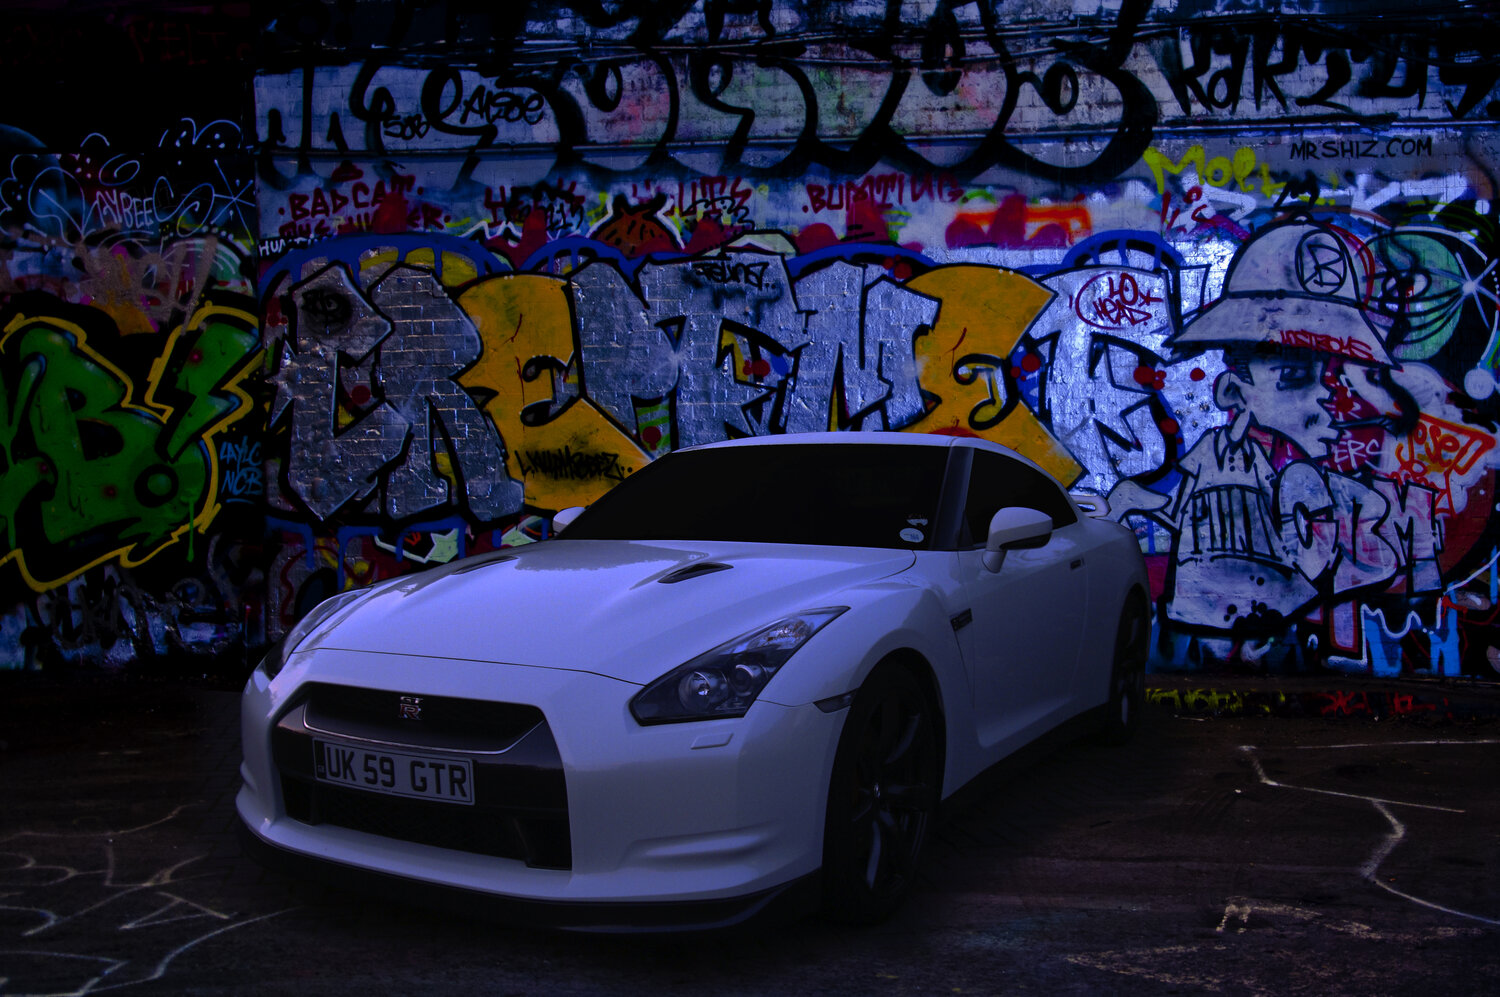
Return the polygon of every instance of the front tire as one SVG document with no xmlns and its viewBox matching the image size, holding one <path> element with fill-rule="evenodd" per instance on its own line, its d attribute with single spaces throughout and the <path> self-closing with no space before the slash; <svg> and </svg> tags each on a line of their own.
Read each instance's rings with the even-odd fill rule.
<svg viewBox="0 0 1500 997">
<path fill-rule="evenodd" d="M 895 911 L 913 881 L 915 865 L 940 794 L 941 762 L 934 708 L 918 679 L 904 667 L 887 662 L 872 672 L 853 700 L 835 755 L 827 808 L 824 849 L 824 910 L 829 917 L 848 923 L 877 924 Z"/>
<path fill-rule="evenodd" d="M 1139 599 L 1132 598 L 1123 613 L 1118 627 L 1110 684 L 1110 697 L 1106 706 L 1100 736 L 1105 743 L 1115 745 L 1123 744 L 1133 736 L 1138 726 L 1145 696 L 1144 676 L 1149 640 L 1149 624 L 1147 614 Z"/>
</svg>

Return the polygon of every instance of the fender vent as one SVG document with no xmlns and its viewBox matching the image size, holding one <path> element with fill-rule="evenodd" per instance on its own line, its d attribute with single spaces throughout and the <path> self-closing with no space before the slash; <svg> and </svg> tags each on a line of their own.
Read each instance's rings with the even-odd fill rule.
<svg viewBox="0 0 1500 997">
<path fill-rule="evenodd" d="M 660 583 L 667 584 L 673 584 L 703 575 L 731 569 L 732 565 L 716 562 L 701 562 L 675 570 L 659 579 Z"/>
</svg>

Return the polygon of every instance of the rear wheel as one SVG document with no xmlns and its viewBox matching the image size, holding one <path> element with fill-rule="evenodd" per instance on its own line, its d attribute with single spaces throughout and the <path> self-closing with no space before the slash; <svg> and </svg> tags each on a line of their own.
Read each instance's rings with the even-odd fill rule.
<svg viewBox="0 0 1500 997">
<path fill-rule="evenodd" d="M 1106 743 L 1121 744 L 1129 740 L 1138 726 L 1145 695 L 1144 678 L 1149 636 L 1149 623 L 1146 610 L 1138 598 L 1131 598 L 1118 625 L 1110 684 L 1110 697 L 1106 706 L 1101 736 Z"/>
<path fill-rule="evenodd" d="M 920 683 L 906 668 L 888 663 L 876 669 L 857 693 L 847 717 L 835 757 L 828 800 L 824 852 L 824 912 L 840 921 L 873 924 L 888 917 L 897 907 L 913 881 L 915 865 L 939 797 L 941 770 L 937 728 L 932 706 Z"/>
</svg>

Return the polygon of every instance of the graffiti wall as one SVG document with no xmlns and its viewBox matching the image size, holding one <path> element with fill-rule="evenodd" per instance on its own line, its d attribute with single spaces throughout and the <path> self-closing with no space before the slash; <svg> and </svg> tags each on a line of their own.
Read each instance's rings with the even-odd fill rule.
<svg viewBox="0 0 1500 997">
<path fill-rule="evenodd" d="M 245 645 L 248 620 L 262 617 L 262 426 L 254 381 L 262 353 L 253 258 L 257 228 L 254 173 L 240 98 L 250 90 L 243 24 L 213 6 L 39 3 L 11 6 L 0 21 L 0 76 L 12 98 L 0 118 L 0 436 L 0 669 L 65 669 L 83 665 L 151 671 L 183 655 L 208 657 Z"/>
<path fill-rule="evenodd" d="M 219 149 L 239 150 L 239 126 L 227 121 L 200 124 L 185 118 L 146 154 L 119 150 L 100 134 L 74 154 L 32 153 L 13 155 L 0 185 L 5 250 L 0 267 L 0 454 L 4 454 L 0 483 L 0 557 L 10 601 L 0 621 L 0 643 L 14 668 L 100 661 L 138 667 L 177 652 L 212 653 L 245 639 L 244 622 L 261 600 L 250 583 L 261 538 L 260 429 L 249 381 L 262 353 L 251 256 L 254 210 L 249 162 L 216 157 Z"/>
<path fill-rule="evenodd" d="M 1073 488 L 1102 495 L 1146 552 L 1157 606 L 1154 669 L 1500 676 L 1496 510 L 1500 302 L 1495 181 L 1500 62 L 1482 11 L 1458 4 L 1415 20 L 1392 5 L 1284 14 L 1277 4 L 1189 3 L 699 3 L 522 4 L 489 14 L 458 4 L 294 4 L 266 23 L 244 122 L 184 118 L 144 155 L 118 155 L 100 134 L 74 154 L 17 154 L 0 189 L 11 239 L 0 360 L 7 399 L 5 582 L 19 598 L 0 630 L 0 650 L 16 667 L 46 653 L 141 655 L 264 643 L 331 592 L 547 534 L 550 511 L 588 502 L 664 452 L 722 438 L 828 429 L 974 434 L 1025 452 Z"/>
</svg>

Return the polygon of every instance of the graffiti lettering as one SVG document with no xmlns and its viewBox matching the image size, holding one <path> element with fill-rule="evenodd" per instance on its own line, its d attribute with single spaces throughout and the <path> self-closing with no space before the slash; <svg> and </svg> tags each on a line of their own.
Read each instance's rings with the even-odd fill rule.
<svg viewBox="0 0 1500 997">
<path fill-rule="evenodd" d="M 1360 140 L 1332 140 L 1316 141 L 1305 139 L 1291 144 L 1290 155 L 1292 160 L 1379 158 L 1388 158 L 1432 155 L 1434 147 L 1432 137 L 1396 137 L 1382 141 L 1374 139 Z"/>
<path fill-rule="evenodd" d="M 769 263 L 730 263 L 720 260 L 710 260 L 691 263 L 692 273 L 708 282 L 719 284 L 741 283 L 756 289 L 762 289 L 765 273 L 769 266 Z"/>
<path fill-rule="evenodd" d="M 1420 716 L 1459 716 L 1445 697 L 1430 698 L 1415 694 L 1334 689 L 1330 690 L 1223 690 L 1211 688 L 1147 688 L 1145 700 L 1153 705 L 1171 709 L 1178 714 L 1233 717 L 1261 715 L 1291 717 L 1320 716 L 1362 717 L 1373 719 Z"/>
<path fill-rule="evenodd" d="M 1133 275 L 1127 272 L 1097 275 L 1090 279 L 1074 298 L 1073 307 L 1076 315 L 1092 327 L 1113 330 L 1162 321 L 1151 306 L 1162 304 L 1163 299 L 1142 288 Z"/>
<path fill-rule="evenodd" d="M 837 184 L 808 184 L 804 186 L 807 202 L 801 210 L 814 213 L 832 210 L 845 210 L 860 202 L 871 202 L 886 206 L 916 204 L 926 198 L 945 203 L 957 203 L 964 193 L 953 177 L 943 174 L 930 174 L 908 177 L 902 174 L 879 174 Z"/>
<path fill-rule="evenodd" d="M 211 440 L 218 431 L 249 413 L 249 400 L 240 384 L 257 355 L 254 318 L 244 310 L 208 304 L 170 337 L 155 367 L 159 380 L 141 392 L 124 372 L 90 344 L 108 340 L 112 327 L 106 315 L 83 306 L 59 307 L 55 302 L 43 312 L 27 312 L 25 304 L 12 304 L 0 326 L 0 410 L 7 414 L 0 437 L 8 468 L 0 494 L 0 520 L 4 523 L 5 562 L 15 562 L 29 585 L 39 592 L 111 559 L 128 566 L 142 563 L 174 541 L 206 526 L 213 517 L 217 466 Z"/>
<path fill-rule="evenodd" d="M 1309 332 L 1304 330 L 1282 330 L 1279 334 L 1279 342 L 1285 346 L 1309 349 L 1348 357 L 1365 362 L 1374 362 L 1376 358 L 1368 344 L 1362 341 Z"/>
<path fill-rule="evenodd" d="M 264 482 L 261 445 L 258 441 L 224 439 L 219 446 L 219 460 L 221 465 L 220 498 L 226 502 L 255 502 L 264 496 Z"/>
<path fill-rule="evenodd" d="M 1243 147 L 1236 149 L 1231 157 L 1225 156 L 1208 157 L 1203 145 L 1192 145 L 1180 159 L 1174 162 L 1170 156 L 1153 147 L 1144 153 L 1142 160 L 1150 169 L 1155 179 L 1158 194 L 1166 193 L 1166 175 L 1180 176 L 1184 173 L 1211 187 L 1224 188 L 1232 186 L 1241 191 L 1249 191 L 1255 188 L 1250 179 L 1258 176 L 1260 192 L 1269 198 L 1279 194 L 1284 184 L 1273 182 L 1269 165 L 1261 161 L 1253 148 Z"/>
<path fill-rule="evenodd" d="M 1408 437 L 1392 449 L 1397 465 L 1394 477 L 1396 481 L 1424 483 L 1438 490 L 1438 513 L 1452 515 L 1459 511 L 1458 495 L 1463 488 L 1461 483 L 1497 445 L 1493 435 L 1474 428 L 1423 415 Z"/>
<path fill-rule="evenodd" d="M 519 453 L 522 472 L 527 475 L 540 474 L 554 478 L 581 481 L 593 481 L 597 480 L 617 482 L 623 480 L 626 471 L 621 467 L 620 454 L 576 452 L 566 448 L 560 451 L 523 451 Z"/>
<path fill-rule="evenodd" d="M 459 124 L 468 124 L 471 117 L 491 124 L 496 121 L 517 122 L 523 121 L 532 125 L 539 123 L 545 115 L 545 102 L 540 93 L 522 94 L 507 90 L 493 90 L 480 86 L 463 99 Z"/>
</svg>

